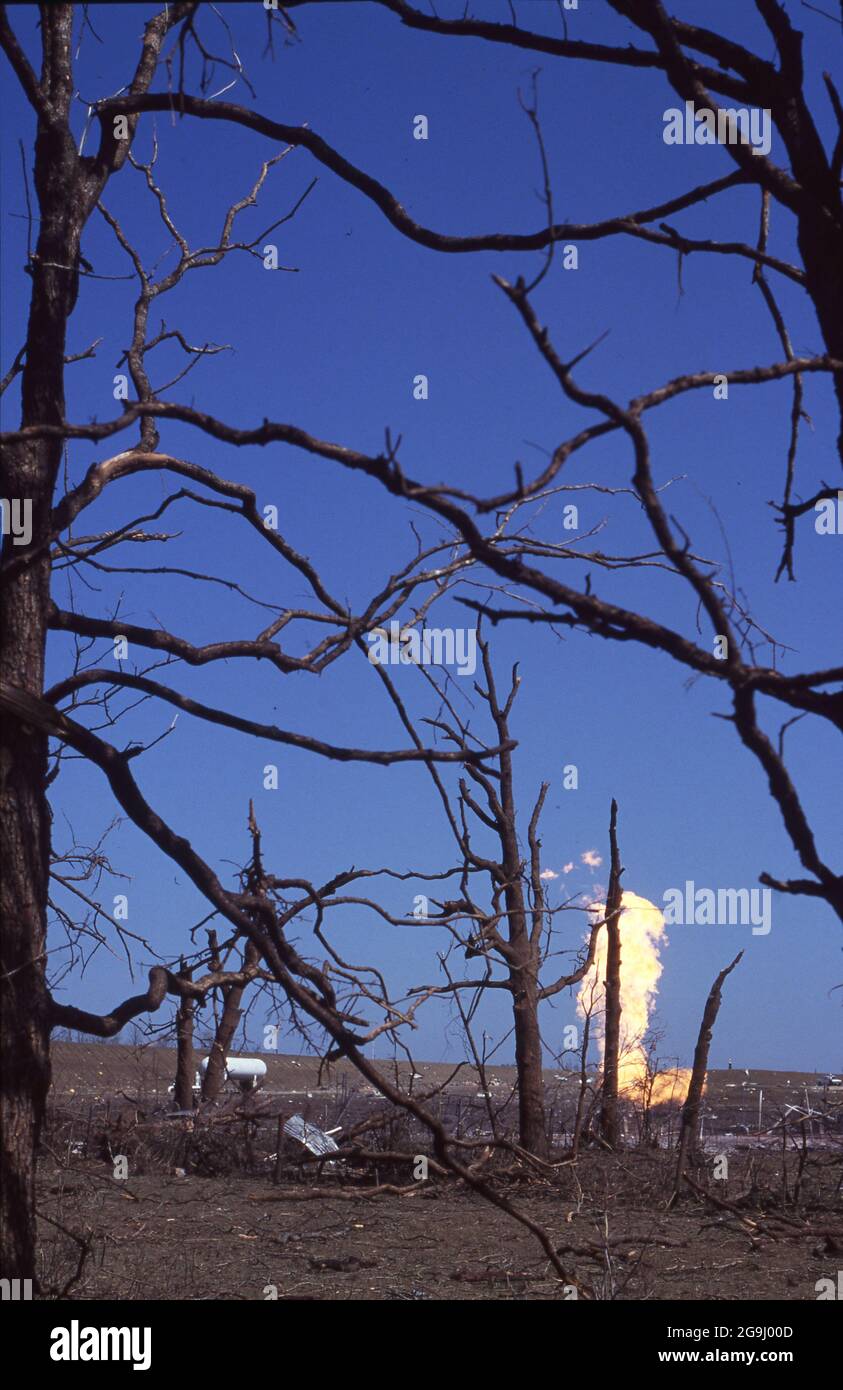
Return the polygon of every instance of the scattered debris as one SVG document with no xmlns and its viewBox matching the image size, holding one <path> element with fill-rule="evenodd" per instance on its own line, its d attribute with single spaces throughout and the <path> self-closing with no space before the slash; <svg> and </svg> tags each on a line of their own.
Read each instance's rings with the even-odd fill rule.
<svg viewBox="0 0 843 1390">
<path fill-rule="evenodd" d="M 331 1135 L 308 1122 L 301 1115 L 294 1115 L 284 1125 L 284 1135 L 299 1143 L 312 1154 L 319 1157 L 338 1152 L 338 1146 Z"/>
<path fill-rule="evenodd" d="M 327 1258 L 309 1257 L 309 1263 L 312 1269 L 319 1271 L 330 1271 L 344 1273 L 349 1273 L 357 1270 L 377 1267 L 378 1262 L 373 1259 L 362 1258 L 352 1254 L 345 1257 L 337 1258 L 325 1257 Z"/>
</svg>

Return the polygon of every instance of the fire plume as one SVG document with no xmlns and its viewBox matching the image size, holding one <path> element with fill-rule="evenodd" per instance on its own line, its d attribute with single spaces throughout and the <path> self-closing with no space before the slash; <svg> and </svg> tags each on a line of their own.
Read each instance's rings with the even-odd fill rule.
<svg viewBox="0 0 843 1390">
<path fill-rule="evenodd" d="M 663 968 L 659 950 L 668 944 L 663 913 L 655 904 L 631 891 L 623 891 L 620 920 L 621 956 L 620 981 L 621 1003 L 621 1040 L 618 1064 L 618 1090 L 626 1097 L 654 1105 L 685 1100 L 690 1079 L 690 1070 L 674 1068 L 651 1075 L 644 1040 Z M 591 1015 L 593 1032 L 597 1035 L 601 1059 L 604 1053 L 605 986 L 608 935 L 604 926 L 599 930 L 594 963 L 583 979 L 577 998 L 578 1013 L 584 1018 Z M 606 904 L 594 904 L 592 911 L 602 917 Z"/>
</svg>

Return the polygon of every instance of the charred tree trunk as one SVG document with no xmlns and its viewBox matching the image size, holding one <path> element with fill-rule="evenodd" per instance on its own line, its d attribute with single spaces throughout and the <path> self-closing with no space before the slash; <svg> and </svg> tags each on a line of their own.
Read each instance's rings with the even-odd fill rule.
<svg viewBox="0 0 843 1390">
<path fill-rule="evenodd" d="M 519 1142 L 523 1148 L 538 1157 L 545 1157 L 548 1151 L 548 1142 L 545 1113 L 542 1045 L 538 1016 L 537 968 L 528 960 L 524 970 L 513 972 L 515 1052 L 518 1083 L 519 1119 Z"/>
<path fill-rule="evenodd" d="M 540 1158 L 547 1157 L 548 1145 L 544 1100 L 543 1051 L 538 1012 L 540 963 L 538 944 L 531 939 L 522 878 L 522 863 L 517 833 L 511 756 L 507 750 L 500 757 L 501 783 L 501 811 L 498 828 L 502 851 L 502 869 L 506 879 L 505 898 L 507 912 L 509 947 L 508 953 L 510 988 L 512 992 L 519 1116 L 519 1143 L 527 1151 Z M 509 738 L 505 715 L 497 711 L 498 729 L 507 728 L 503 741 Z M 496 696 L 493 712 L 497 710 Z"/>
<path fill-rule="evenodd" d="M 0 927 L 0 1054 L 3 1060 L 0 1096 L 0 1131 L 2 1146 L 0 1180 L 0 1267 L 5 1278 L 35 1278 L 34 1178 L 36 1157 L 50 1077 L 48 996 L 45 979 L 50 820 L 46 797 L 47 737 L 34 728 L 0 720 Z M 50 561 L 44 559 L 27 566 L 3 588 L 0 618 L 0 679 L 39 696 L 42 690 Z M 31 499 L 33 516 L 32 549 L 43 536 L 49 513 L 49 477 L 55 462 L 44 447 L 8 450 L 3 473 L 3 497 Z M 21 554 L 4 545 L 3 561 L 17 561 Z"/>
<path fill-rule="evenodd" d="M 240 1004 L 244 989 L 240 986 L 234 986 L 223 989 L 223 1007 L 210 1052 L 202 1086 L 202 1102 L 215 1101 L 221 1093 L 226 1077 L 226 1069 L 228 1053 L 241 1017 Z"/>
<path fill-rule="evenodd" d="M 50 844 L 50 814 L 46 793 L 48 745 L 44 733 L 19 722 L 4 721 L 0 735 L 0 856 L 3 866 L 0 900 L 0 1045 L 3 1060 L 0 1120 L 2 1139 L 0 1218 L 0 1266 L 4 1277 L 35 1278 L 34 1182 L 36 1157 L 49 1083 L 49 1000 L 45 973 Z M 23 369 L 21 426 L 62 423 L 65 409 L 63 382 L 66 327 L 74 300 L 81 213 L 74 196 L 76 153 L 65 122 L 72 89 L 63 83 L 61 61 L 51 74 L 51 99 L 59 117 L 51 130 L 40 120 L 35 148 L 34 180 L 41 212 L 39 236 L 29 265 L 32 281 L 25 364 Z M 50 589 L 50 536 L 52 496 L 62 452 L 61 439 L 20 442 L 5 449 L 2 470 L 2 497 L 19 503 L 32 528 L 23 545 L 6 536 L 2 555 L 0 633 L 0 681 L 37 696 L 42 695 Z M 42 12 L 43 43 L 69 62 L 70 6 L 57 5 Z"/>
<path fill-rule="evenodd" d="M 245 986 L 236 985 L 223 988 L 223 1007 L 210 1052 L 202 1087 L 202 1102 L 217 1100 L 225 1083 L 228 1054 L 242 1015 L 240 1006 Z M 260 953 L 250 941 L 245 948 L 244 964 L 253 965 L 260 959 Z"/>
<path fill-rule="evenodd" d="M 51 816 L 47 799 L 47 736 L 24 722 L 8 720 L 0 730 L 0 858 L 4 867 L 0 887 L 0 1049 L 4 1058 L 0 1110 L 0 1268 L 4 1277 L 35 1278 L 34 1172 L 49 1082 L 50 999 L 45 974 Z M 64 373 L 67 323 L 77 301 L 81 233 L 111 173 L 125 162 L 138 117 L 128 118 L 129 139 L 120 140 L 106 127 L 96 156 L 78 155 L 69 117 L 74 91 L 72 64 L 73 5 L 57 3 L 40 6 L 41 70 L 37 76 L 21 54 L 15 62 L 29 101 L 38 113 L 32 176 L 40 214 L 37 241 L 26 268 L 32 283 L 21 383 L 21 428 L 65 422 Z M 0 562 L 0 684 L 41 697 L 50 606 L 52 504 L 63 448 L 61 437 L 13 442 L 3 453 L 0 496 L 26 510 L 27 538 L 6 537 Z M 183 8 L 176 4 L 146 23 L 142 55 L 129 89 L 136 94 L 145 91 L 153 77 L 164 36 Z"/>
<path fill-rule="evenodd" d="M 572 1144 L 571 1155 L 575 1160 L 578 1155 L 582 1135 L 588 1086 L 587 1067 L 587 1062 L 590 1033 L 591 1014 L 587 1013 L 584 1022 L 582 1043 L 580 1055 L 580 1080 Z"/>
<path fill-rule="evenodd" d="M 512 997 L 519 1114 L 519 1143 L 525 1150 L 542 1159 L 548 1155 L 548 1139 L 544 1100 L 543 1049 L 539 1018 L 541 949 L 541 885 L 536 872 L 535 881 L 531 880 L 536 903 L 529 915 L 525 893 L 524 863 L 518 835 L 509 715 L 519 685 L 515 670 L 510 694 L 502 706 L 499 701 L 487 644 L 479 641 L 487 687 L 482 693 L 488 704 L 502 749 L 498 761 L 500 777 L 499 796 L 489 798 L 491 817 L 485 821 L 494 827 L 500 845 L 501 859 L 494 867 L 498 887 L 502 888 L 506 911 L 506 941 L 498 943 L 507 966 Z M 547 787 L 541 793 L 529 830 L 531 849 L 536 854 L 535 828 Z M 465 784 L 461 784 L 463 797 L 467 797 Z"/>
<path fill-rule="evenodd" d="M 675 1186 L 672 1201 L 678 1197 L 688 1160 L 696 1145 L 699 1114 L 707 1071 L 708 1058 L 713 1029 L 720 1008 L 722 985 L 727 977 L 740 961 L 743 954 L 742 950 L 729 966 L 720 972 L 712 986 L 705 1007 L 696 1046 L 690 1084 L 682 1112 Z"/>
<path fill-rule="evenodd" d="M 620 979 L 621 957 L 620 919 L 622 902 L 621 877 L 622 873 L 617 842 L 617 803 L 613 800 L 611 804 L 610 825 L 611 865 L 606 910 L 607 949 L 605 991 L 605 1035 L 601 1119 L 601 1135 L 605 1143 L 614 1150 L 619 1147 L 618 1095 L 618 1075 L 620 1046 L 621 994 Z"/>
<path fill-rule="evenodd" d="M 195 1000 L 185 995 L 180 1001 L 177 1014 L 176 1028 L 177 1048 L 177 1063 L 175 1089 L 175 1104 L 178 1109 L 187 1110 L 192 1109 L 194 1103 L 193 1088 L 194 1064 L 193 1045 Z M 185 967 L 183 958 L 181 963 L 180 978 L 191 979 L 192 971 Z"/>
</svg>

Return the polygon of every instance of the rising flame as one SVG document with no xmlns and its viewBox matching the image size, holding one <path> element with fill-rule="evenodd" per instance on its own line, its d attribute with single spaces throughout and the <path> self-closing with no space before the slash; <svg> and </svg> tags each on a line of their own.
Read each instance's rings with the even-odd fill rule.
<svg viewBox="0 0 843 1390">
<path fill-rule="evenodd" d="M 644 1041 L 663 966 L 659 949 L 668 945 L 663 914 L 652 902 L 630 891 L 623 891 L 620 921 L 621 947 L 621 1032 L 618 1068 L 619 1094 L 654 1105 L 684 1100 L 690 1080 L 690 1070 L 675 1068 L 650 1076 Z M 584 1018 L 591 1013 L 593 1029 L 597 1035 L 601 1060 L 604 1054 L 605 983 L 608 934 L 604 926 L 599 930 L 594 963 L 583 979 L 577 998 L 578 1013 Z M 598 918 L 605 914 L 605 904 L 595 903 L 591 910 Z"/>
</svg>

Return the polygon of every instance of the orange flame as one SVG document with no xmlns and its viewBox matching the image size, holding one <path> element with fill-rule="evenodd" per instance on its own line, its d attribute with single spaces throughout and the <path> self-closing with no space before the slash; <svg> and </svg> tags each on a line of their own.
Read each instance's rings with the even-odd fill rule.
<svg viewBox="0 0 843 1390">
<path fill-rule="evenodd" d="M 618 1066 L 619 1094 L 653 1105 L 685 1100 L 690 1079 L 690 1070 L 675 1067 L 651 1076 L 644 1041 L 663 966 L 659 949 L 668 945 L 663 914 L 652 902 L 630 891 L 623 891 L 620 921 L 621 943 L 621 1035 Z M 584 1018 L 590 1015 L 595 1018 L 601 1061 L 604 1055 L 605 985 L 608 933 L 601 927 L 598 936 L 594 963 L 583 979 L 577 998 L 578 1013 Z M 601 917 L 605 912 L 605 904 L 595 903 L 590 910 Z"/>
</svg>

